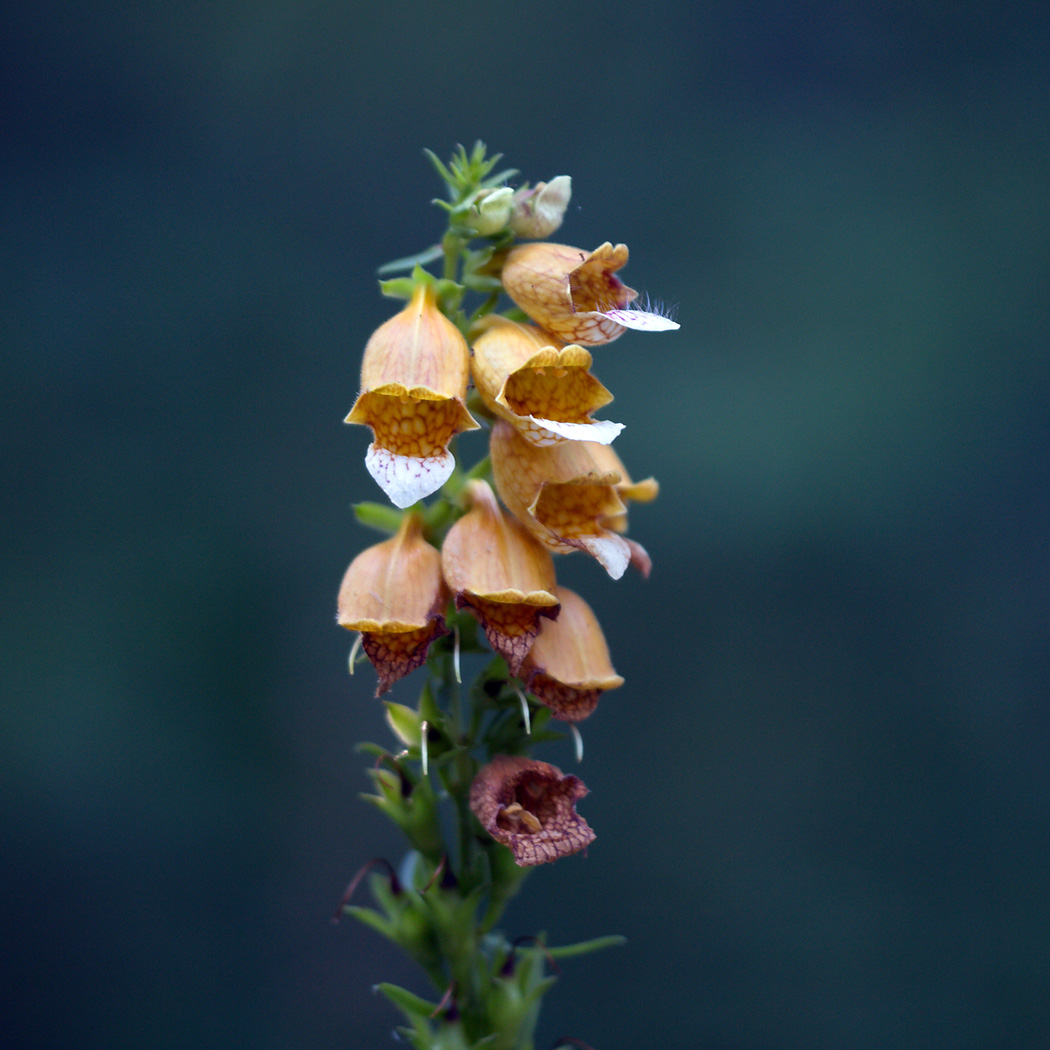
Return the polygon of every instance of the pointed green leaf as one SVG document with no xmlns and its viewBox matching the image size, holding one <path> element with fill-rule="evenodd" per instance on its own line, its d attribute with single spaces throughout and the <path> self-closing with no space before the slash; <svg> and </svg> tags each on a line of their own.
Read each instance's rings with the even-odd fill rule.
<svg viewBox="0 0 1050 1050">
<path fill-rule="evenodd" d="M 377 270 L 377 274 L 382 275 L 413 269 L 417 265 L 424 266 L 441 258 L 444 250 L 440 244 L 435 244 L 416 254 L 391 261 L 384 264 Z"/>
<path fill-rule="evenodd" d="M 554 948 L 546 948 L 547 954 L 554 958 L 568 958 L 586 954 L 610 947 L 626 944 L 626 938 L 619 935 L 610 935 L 578 943 Z"/>
<path fill-rule="evenodd" d="M 420 714 L 407 706 L 391 701 L 384 701 L 388 723 L 395 734 L 406 746 L 417 748 L 421 747 L 422 733 Z"/>
<path fill-rule="evenodd" d="M 353 504 L 353 509 L 356 519 L 363 525 L 391 535 L 395 534 L 401 526 L 403 516 L 402 512 L 389 505 L 366 501 Z"/>
</svg>

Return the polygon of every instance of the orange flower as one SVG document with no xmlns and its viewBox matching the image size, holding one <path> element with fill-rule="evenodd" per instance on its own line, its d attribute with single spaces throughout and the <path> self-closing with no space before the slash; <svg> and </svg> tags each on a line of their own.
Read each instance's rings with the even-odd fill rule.
<svg viewBox="0 0 1050 1050">
<path fill-rule="evenodd" d="M 493 427 L 490 446 L 494 479 L 501 498 L 507 507 L 541 543 L 555 552 L 568 553 L 575 549 L 585 550 L 599 561 L 614 580 L 621 577 L 631 557 L 630 547 L 624 539 L 606 526 L 607 521 L 618 519 L 626 510 L 614 487 L 622 478 L 617 471 L 601 471 L 593 458 L 592 442 L 568 442 L 554 446 L 540 447 L 530 444 L 507 422 L 500 420 Z"/>
<path fill-rule="evenodd" d="M 529 690 L 561 720 L 576 722 L 586 718 L 594 709 L 602 692 L 622 686 L 624 679 L 616 674 L 611 664 L 607 645 L 597 619 L 585 601 L 567 588 L 557 587 L 556 593 L 561 603 L 561 614 L 556 622 L 545 624 L 526 658 L 523 675 Z"/>
<path fill-rule="evenodd" d="M 587 794 L 586 786 L 574 775 L 565 776 L 554 766 L 522 756 L 499 756 L 477 773 L 471 788 L 469 806 L 481 824 L 492 837 L 512 850 L 515 861 L 519 866 L 535 866 L 577 852 L 594 840 L 595 834 L 586 822 L 575 810 L 575 802 Z"/>
<path fill-rule="evenodd" d="M 438 551 L 423 539 L 421 515 L 407 513 L 396 536 L 364 551 L 353 560 L 343 579 L 339 592 L 337 622 L 348 629 L 361 632 L 363 648 L 379 674 L 377 696 L 388 690 L 393 683 L 424 663 L 430 643 L 447 632 L 443 614 L 449 596 L 441 572 L 441 557 Z"/>
<path fill-rule="evenodd" d="M 532 320 L 564 341 L 588 345 L 600 345 L 616 339 L 628 328 L 653 331 L 675 329 L 680 326 L 659 313 L 627 309 L 638 294 L 614 275 L 628 262 L 628 248 L 606 242 L 589 254 L 571 246 L 542 242 L 518 246 L 509 252 L 502 271 L 502 282 L 507 293 Z"/>
<path fill-rule="evenodd" d="M 531 442 L 538 445 L 556 444 L 566 440 L 588 440 L 608 444 L 619 434 L 624 425 L 607 421 L 594 422 L 589 414 L 612 400 L 612 394 L 588 372 L 594 358 L 578 344 L 559 348 L 551 344 L 551 336 L 532 326 L 517 323 L 497 315 L 490 315 L 480 324 L 481 332 L 473 342 L 472 372 L 477 389 L 484 402 L 495 414 L 511 423 Z"/>
<path fill-rule="evenodd" d="M 512 674 L 516 675 L 539 630 L 540 617 L 555 619 L 559 613 L 559 603 L 553 592 L 555 588 L 555 571 L 550 553 L 515 519 L 504 513 L 486 481 L 474 480 L 467 484 L 466 495 L 471 507 L 452 527 L 443 542 L 441 557 L 445 580 L 455 599 L 457 608 L 469 608 L 481 624 L 492 647 L 506 659 Z"/>
<path fill-rule="evenodd" d="M 625 502 L 647 503 L 655 500 L 659 492 L 659 483 L 651 476 L 638 482 L 632 481 L 617 453 L 607 446 L 591 445 L 590 450 L 596 465 L 602 471 L 620 473 L 621 479 L 615 487 L 621 499 Z M 643 547 L 631 538 L 623 537 L 631 550 L 631 563 L 646 579 L 649 575 L 651 570 L 651 559 Z M 602 524 L 610 530 L 622 534 L 627 532 L 627 514 L 626 509 L 621 514 L 607 517 L 602 520 Z"/>
<path fill-rule="evenodd" d="M 453 435 L 478 426 L 465 407 L 469 367 L 469 349 L 459 330 L 438 310 L 433 289 L 428 283 L 418 284 L 407 307 L 375 330 L 366 347 L 361 370 L 361 391 L 345 422 L 369 425 L 375 434 L 365 459 L 369 472 L 395 505 L 403 509 L 441 488 L 456 466 L 447 446 Z"/>
</svg>

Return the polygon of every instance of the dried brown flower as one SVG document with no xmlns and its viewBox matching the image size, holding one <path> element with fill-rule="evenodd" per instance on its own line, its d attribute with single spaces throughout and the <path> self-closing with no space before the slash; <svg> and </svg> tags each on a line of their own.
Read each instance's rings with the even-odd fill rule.
<svg viewBox="0 0 1050 1050">
<path fill-rule="evenodd" d="M 500 756 L 480 770 L 473 782 L 470 795 L 470 806 L 477 819 L 492 837 L 512 850 L 515 861 L 519 866 L 532 866 L 553 861 L 583 849 L 596 837 L 586 821 L 575 812 L 575 802 L 587 794 L 587 788 L 576 776 L 562 774 L 555 766 L 523 756 Z"/>
</svg>

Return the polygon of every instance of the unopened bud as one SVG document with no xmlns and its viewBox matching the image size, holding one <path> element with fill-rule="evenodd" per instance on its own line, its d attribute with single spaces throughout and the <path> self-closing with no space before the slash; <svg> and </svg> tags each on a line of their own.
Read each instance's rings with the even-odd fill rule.
<svg viewBox="0 0 1050 1050">
<path fill-rule="evenodd" d="M 509 186 L 479 191 L 465 218 L 464 224 L 480 236 L 489 236 L 499 232 L 506 226 L 514 209 L 514 192 Z"/>
<path fill-rule="evenodd" d="M 533 188 L 524 187 L 514 194 L 514 209 L 510 219 L 510 227 L 517 236 L 528 239 L 542 239 L 548 237 L 560 227 L 571 196 L 571 178 L 565 174 L 552 179 L 549 183 L 540 182 Z"/>
</svg>

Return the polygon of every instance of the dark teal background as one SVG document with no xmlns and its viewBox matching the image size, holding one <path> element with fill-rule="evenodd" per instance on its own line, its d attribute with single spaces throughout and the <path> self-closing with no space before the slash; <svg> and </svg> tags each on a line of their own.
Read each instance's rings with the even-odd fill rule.
<svg viewBox="0 0 1050 1050">
<path fill-rule="evenodd" d="M 604 415 L 628 425 L 616 445 L 632 472 L 661 479 L 660 501 L 632 511 L 632 533 L 654 556 L 652 579 L 612 582 L 580 556 L 558 564 L 598 610 L 625 687 L 607 696 L 584 730 L 583 766 L 560 744 L 541 755 L 581 774 L 593 792 L 580 807 L 599 835 L 589 853 L 536 871 L 506 919 L 511 936 L 546 929 L 553 944 L 618 931 L 629 946 L 565 965 L 542 1019 L 537 1047 L 572 1034 L 598 1049 L 772 1050 L 1035 1048 L 1050 1045 L 1050 554 L 1050 278 L 1050 5 L 932 3 L 334 3 L 255 0 L 214 4 L 14 3 L 0 17 L 0 321 L 4 403 L 2 842 L 4 941 L 3 1026 L 13 1047 L 348 1049 L 389 1045 L 396 1012 L 369 988 L 390 979 L 424 992 L 422 979 L 367 929 L 328 921 L 350 875 L 371 856 L 397 857 L 401 843 L 366 805 L 358 739 L 389 740 L 369 675 L 346 677 L 349 636 L 334 626 L 334 596 L 346 563 L 375 537 L 353 523 L 350 502 L 380 497 L 362 465 L 368 434 L 340 423 L 356 396 L 360 353 L 371 331 L 397 307 L 376 293 L 376 265 L 424 247 L 440 232 L 439 185 L 420 152 L 483 139 L 532 180 L 571 173 L 574 199 L 560 238 L 588 249 L 609 238 L 631 246 L 627 282 L 679 308 L 680 333 L 627 336 L 596 353 L 595 371 L 618 398 Z"/>
</svg>

